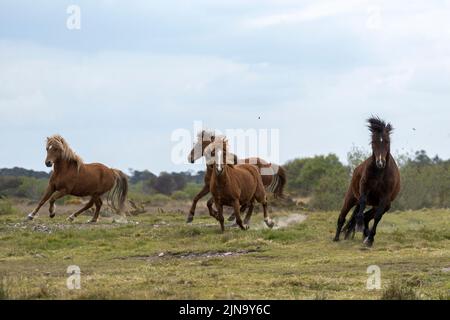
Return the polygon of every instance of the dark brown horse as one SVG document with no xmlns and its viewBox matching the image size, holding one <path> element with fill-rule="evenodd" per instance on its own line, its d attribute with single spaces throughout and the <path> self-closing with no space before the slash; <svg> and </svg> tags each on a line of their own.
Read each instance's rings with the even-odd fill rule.
<svg viewBox="0 0 450 320">
<path fill-rule="evenodd" d="M 84 164 L 82 160 L 69 146 L 63 137 L 57 135 L 47 138 L 46 146 L 47 152 L 47 156 L 45 163 L 47 167 L 53 167 L 53 172 L 50 178 L 46 192 L 36 208 L 28 216 L 29 220 L 33 220 L 40 208 L 49 200 L 50 205 L 49 210 L 51 219 L 55 216 L 55 201 L 67 195 L 71 195 L 79 197 L 91 197 L 90 201 L 80 210 L 69 216 L 68 220 L 72 221 L 81 213 L 91 208 L 95 204 L 96 208 L 94 216 L 89 222 L 96 222 L 103 203 L 101 198 L 105 193 L 110 192 L 108 199 L 113 209 L 117 212 L 123 212 L 128 190 L 128 185 L 127 176 L 119 170 L 109 168 L 100 163 Z"/>
<path fill-rule="evenodd" d="M 339 241 L 339 237 L 347 215 L 352 208 L 356 206 L 353 215 L 344 228 L 346 240 L 356 231 L 363 231 L 364 237 L 364 243 L 368 246 L 372 246 L 378 225 L 384 213 L 390 210 L 391 204 L 396 198 L 400 190 L 400 174 L 396 163 L 390 152 L 390 135 L 393 129 L 391 124 L 387 124 L 375 116 L 368 120 L 369 126 L 372 136 L 372 156 L 355 169 L 351 184 L 346 195 L 343 207 L 339 216 L 337 225 L 337 229 L 334 241 Z M 374 223 L 371 229 L 369 229 L 369 223 L 374 218 Z M 366 206 L 371 206 L 373 208 L 364 213 Z"/>
<path fill-rule="evenodd" d="M 262 178 L 263 184 L 268 192 L 272 192 L 276 198 L 284 198 L 284 188 L 286 184 L 286 173 L 283 167 L 269 163 L 259 158 L 250 158 L 242 160 L 239 160 L 236 155 L 233 155 L 234 164 L 253 164 L 258 167 Z M 204 156 L 205 156 L 205 150 L 211 143 L 215 141 L 216 135 L 214 131 L 203 130 L 197 134 L 197 142 L 194 146 L 188 157 L 188 161 L 192 163 Z M 187 223 L 193 222 L 196 206 L 199 200 L 205 196 L 210 192 L 210 181 L 213 171 L 213 165 L 207 165 L 204 181 L 204 185 L 200 192 L 195 196 L 187 219 Z M 212 198 L 207 204 L 210 215 L 214 210 L 212 207 Z M 241 211 L 245 210 L 246 206 L 243 206 Z M 234 218 L 233 214 L 230 218 Z"/>
<path fill-rule="evenodd" d="M 253 208 L 255 200 L 262 204 L 264 213 L 264 220 L 267 226 L 271 228 L 275 225 L 268 216 L 267 209 L 267 199 L 265 190 L 261 176 L 256 166 L 248 164 L 234 165 L 234 156 L 227 152 L 228 146 L 226 139 L 222 137 L 216 137 L 215 141 L 206 148 L 205 153 L 211 155 L 207 162 L 214 167 L 210 181 L 210 188 L 218 213 L 213 215 L 219 222 L 223 233 L 224 227 L 223 206 L 233 206 L 236 222 L 243 231 L 248 229 L 248 224 L 244 225 L 240 216 L 241 207 L 246 207 Z M 245 221 L 250 221 L 251 210 L 249 210 Z"/>
</svg>

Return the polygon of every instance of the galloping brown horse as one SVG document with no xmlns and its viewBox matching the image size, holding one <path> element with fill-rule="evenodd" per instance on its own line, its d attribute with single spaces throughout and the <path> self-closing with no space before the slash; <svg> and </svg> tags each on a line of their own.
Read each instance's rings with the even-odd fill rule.
<svg viewBox="0 0 450 320">
<path fill-rule="evenodd" d="M 363 231 L 364 237 L 364 243 L 368 246 L 372 246 L 376 232 L 377 226 L 381 219 L 384 213 L 390 210 L 391 204 L 397 196 L 400 190 L 400 174 L 396 163 L 390 152 L 390 135 L 393 129 L 391 124 L 387 124 L 377 117 L 373 117 L 368 120 L 369 126 L 372 136 L 372 148 L 373 152 L 372 156 L 355 169 L 351 183 L 345 199 L 344 204 L 338 219 L 336 235 L 333 241 L 339 241 L 339 237 L 343 226 L 345 222 L 345 218 L 352 207 L 356 206 L 353 214 L 344 229 L 346 233 L 345 238 L 348 239 L 350 235 L 356 231 Z M 366 206 L 374 206 L 371 210 L 364 212 Z M 371 230 L 369 228 L 369 223 L 374 218 L 374 223 Z"/>
<path fill-rule="evenodd" d="M 234 155 L 227 152 L 228 146 L 226 139 L 222 137 L 216 137 L 215 142 L 211 144 L 206 148 L 205 153 L 211 156 L 207 161 L 213 166 L 212 175 L 210 181 L 210 188 L 218 213 L 213 215 L 219 222 L 223 233 L 224 227 L 223 207 L 224 205 L 233 207 L 236 220 L 237 223 L 242 230 L 247 230 L 249 226 L 243 223 L 240 216 L 240 211 L 243 206 L 253 208 L 255 200 L 262 204 L 264 213 L 264 220 L 267 226 L 271 228 L 275 225 L 268 216 L 267 209 L 267 199 L 265 190 L 261 176 L 256 166 L 247 164 L 234 165 Z M 246 221 L 250 221 L 251 211 L 247 213 Z"/>
<path fill-rule="evenodd" d="M 100 163 L 84 164 L 82 160 L 69 146 L 63 137 L 57 135 L 47 138 L 46 146 L 47 152 L 47 156 L 45 163 L 47 167 L 53 167 L 53 172 L 50 178 L 47 190 L 36 208 L 28 216 L 29 220 L 33 220 L 40 208 L 49 200 L 50 205 L 49 210 L 51 219 L 55 216 L 55 201 L 67 195 L 71 195 L 79 197 L 91 197 L 90 201 L 80 210 L 69 216 L 68 220 L 72 221 L 81 213 L 89 209 L 95 204 L 96 208 L 94 216 L 89 222 L 96 222 L 103 203 L 101 197 L 106 193 L 110 191 L 108 199 L 113 209 L 118 212 L 123 212 L 128 190 L 128 185 L 127 176 L 119 170 L 109 168 Z"/>
<path fill-rule="evenodd" d="M 272 192 L 276 198 L 284 198 L 284 188 L 286 184 L 286 173 L 283 167 L 269 163 L 262 159 L 258 158 L 250 158 L 242 160 L 239 160 L 236 155 L 229 154 L 233 156 L 233 164 L 255 164 L 259 169 L 263 184 L 268 192 Z M 188 161 L 192 163 L 205 155 L 205 150 L 211 143 L 215 141 L 216 135 L 214 131 L 203 130 L 197 134 L 197 143 L 195 144 L 188 157 Z M 196 206 L 199 200 L 205 196 L 210 192 L 210 182 L 213 171 L 213 165 L 207 165 L 204 181 L 204 185 L 200 192 L 195 196 L 187 219 L 187 223 L 193 222 Z M 212 207 L 212 199 L 207 204 L 210 215 L 214 211 Z M 241 211 L 245 210 L 246 206 L 242 206 Z"/>
</svg>

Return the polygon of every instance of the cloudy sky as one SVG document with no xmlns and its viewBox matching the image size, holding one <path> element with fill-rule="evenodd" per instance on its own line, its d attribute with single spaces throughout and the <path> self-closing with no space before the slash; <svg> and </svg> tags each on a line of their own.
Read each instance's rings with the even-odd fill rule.
<svg viewBox="0 0 450 320">
<path fill-rule="evenodd" d="M 450 2 L 441 0 L 425 1 L 301 1 L 279 0 L 124 1 L 114 0 L 57 1 L 51 0 L 31 1 L 1 0 L 0 8 L 0 167 L 20 166 L 44 171 L 45 137 L 54 133 L 61 133 L 87 162 L 102 162 L 121 169 L 149 169 L 154 172 L 202 169 L 201 165 L 179 165 L 170 160 L 174 143 L 170 137 L 176 129 L 193 130 L 194 121 L 202 121 L 207 128 L 230 129 L 280 129 L 280 161 L 333 152 L 345 161 L 347 152 L 355 145 L 367 148 L 369 140 L 364 120 L 373 113 L 394 124 L 393 151 L 404 152 L 421 149 L 445 158 L 450 158 Z M 81 9 L 81 30 L 67 29 L 68 8 L 73 3 Z"/>
</svg>

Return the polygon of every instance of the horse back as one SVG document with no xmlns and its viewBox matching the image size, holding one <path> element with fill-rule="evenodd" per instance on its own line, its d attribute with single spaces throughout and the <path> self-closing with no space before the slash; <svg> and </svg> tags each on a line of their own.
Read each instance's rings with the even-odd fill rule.
<svg viewBox="0 0 450 320">
<path fill-rule="evenodd" d="M 70 194 L 77 196 L 81 196 L 102 195 L 109 191 L 114 187 L 115 181 L 115 175 L 113 169 L 99 163 L 93 163 L 91 164 L 83 164 L 79 169 L 75 166 L 72 166 L 61 172 L 55 173 L 52 176 L 53 181 L 56 185 L 57 189 L 64 189 L 68 190 Z"/>
</svg>

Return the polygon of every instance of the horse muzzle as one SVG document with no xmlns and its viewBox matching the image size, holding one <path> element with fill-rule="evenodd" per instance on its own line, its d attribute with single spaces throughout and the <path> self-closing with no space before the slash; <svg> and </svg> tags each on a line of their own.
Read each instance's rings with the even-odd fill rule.
<svg viewBox="0 0 450 320">
<path fill-rule="evenodd" d="M 52 161 L 46 161 L 45 164 L 47 167 L 52 167 L 53 164 Z"/>
<path fill-rule="evenodd" d="M 386 161 L 384 160 L 379 160 L 379 159 L 376 161 L 376 165 L 378 169 L 384 169 L 386 166 Z"/>
</svg>

